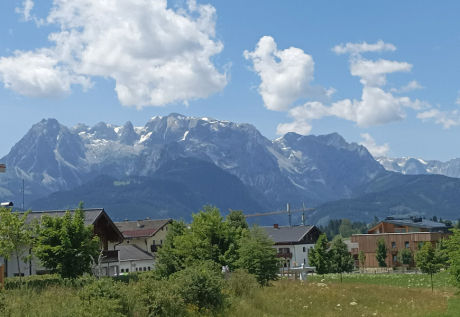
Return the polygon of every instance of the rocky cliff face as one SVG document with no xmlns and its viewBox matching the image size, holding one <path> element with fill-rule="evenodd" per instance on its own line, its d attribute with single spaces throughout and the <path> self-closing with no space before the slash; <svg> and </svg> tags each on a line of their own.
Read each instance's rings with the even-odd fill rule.
<svg viewBox="0 0 460 317">
<path fill-rule="evenodd" d="M 389 171 L 399 172 L 399 173 L 411 175 L 428 174 L 435 174 L 442 175 L 450 177 L 460 178 L 460 158 L 456 158 L 446 162 L 443 162 L 435 160 L 424 160 L 416 158 L 405 157 L 397 158 L 381 157 L 377 157 L 376 160 Z"/>
<path fill-rule="evenodd" d="M 162 166 L 171 160 L 181 157 L 190 157 L 209 162 L 239 178 L 248 189 L 260 197 L 261 204 L 270 208 L 283 208 L 288 201 L 294 207 L 303 203 L 311 205 L 330 200 L 349 197 L 353 189 L 366 183 L 385 171 L 383 167 L 375 161 L 365 148 L 354 143 L 349 144 L 337 133 L 323 136 L 302 136 L 291 132 L 273 141 L 266 139 L 253 125 L 235 123 L 207 118 L 184 117 L 178 113 L 163 117 L 154 117 L 143 127 L 134 127 L 130 121 L 120 127 L 101 122 L 90 128 L 82 123 L 70 129 L 60 124 L 54 119 L 43 120 L 35 125 L 30 130 L 1 161 L 8 165 L 8 173 L 0 179 L 0 200 L 19 200 L 22 177 L 26 180 L 26 200 L 30 201 L 56 191 L 70 189 L 85 183 L 99 175 L 104 174 L 119 178 L 130 176 L 152 176 Z"/>
</svg>

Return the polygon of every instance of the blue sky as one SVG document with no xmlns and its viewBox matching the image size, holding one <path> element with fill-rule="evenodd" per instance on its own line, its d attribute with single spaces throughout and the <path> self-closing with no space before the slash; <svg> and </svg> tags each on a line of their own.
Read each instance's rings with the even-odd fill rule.
<svg viewBox="0 0 460 317">
<path fill-rule="evenodd" d="M 402 156 L 447 160 L 459 156 L 460 116 L 457 112 L 460 87 L 459 73 L 460 41 L 459 2 L 409 1 L 257 1 L 169 1 L 164 9 L 160 0 L 132 0 L 130 9 L 120 0 L 112 0 L 112 6 L 88 6 L 89 0 L 19 1 L 0 1 L 0 108 L 2 115 L 0 130 L 0 156 L 5 155 L 33 124 L 44 118 L 55 118 L 64 125 L 72 126 L 78 123 L 93 125 L 100 121 L 120 125 L 129 120 L 136 126 L 143 126 L 151 117 L 176 112 L 190 116 L 207 116 L 219 119 L 253 124 L 267 137 L 272 139 L 287 131 L 317 134 L 338 132 L 349 142 L 363 142 L 375 155 Z M 131 34 L 118 24 L 129 21 Z M 61 44 L 49 40 L 50 33 L 58 36 Z M 101 29 L 108 33 L 101 39 L 96 33 Z M 150 31 L 140 35 L 136 30 L 144 27 Z M 83 10 L 77 15 L 67 9 Z M 65 48 L 71 47 L 71 53 L 67 54 Z"/>
</svg>

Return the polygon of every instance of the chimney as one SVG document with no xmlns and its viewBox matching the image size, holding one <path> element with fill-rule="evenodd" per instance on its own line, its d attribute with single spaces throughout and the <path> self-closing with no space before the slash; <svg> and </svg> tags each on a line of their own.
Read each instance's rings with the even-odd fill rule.
<svg viewBox="0 0 460 317">
<path fill-rule="evenodd" d="M 278 224 L 275 224 L 273 225 L 274 229 L 279 229 L 279 228 Z"/>
</svg>

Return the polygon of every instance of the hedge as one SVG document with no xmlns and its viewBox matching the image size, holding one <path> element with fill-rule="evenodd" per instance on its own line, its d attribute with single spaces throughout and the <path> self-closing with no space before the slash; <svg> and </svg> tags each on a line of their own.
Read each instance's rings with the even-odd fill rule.
<svg viewBox="0 0 460 317">
<path fill-rule="evenodd" d="M 61 286 L 74 287 L 79 288 L 91 283 L 97 279 L 91 276 L 86 276 L 80 277 L 76 279 L 64 279 L 55 274 L 46 274 L 44 275 L 35 275 L 22 277 L 22 288 L 40 290 L 52 286 Z M 139 275 L 144 273 L 135 272 L 124 275 L 111 277 L 113 280 L 128 283 L 131 281 L 138 281 Z M 20 284 L 19 277 L 10 277 L 5 279 L 5 289 L 9 290 L 18 289 L 20 288 Z"/>
</svg>

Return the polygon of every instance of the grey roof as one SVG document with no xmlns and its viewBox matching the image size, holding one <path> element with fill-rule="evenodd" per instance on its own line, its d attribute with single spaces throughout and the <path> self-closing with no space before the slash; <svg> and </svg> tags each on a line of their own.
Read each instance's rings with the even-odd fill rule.
<svg viewBox="0 0 460 317">
<path fill-rule="evenodd" d="M 125 238 L 132 237 L 148 237 L 153 235 L 157 231 L 173 220 L 171 219 L 167 219 L 153 220 L 147 219 L 145 220 L 131 221 L 115 222 L 115 224 L 118 228 L 123 234 Z"/>
<path fill-rule="evenodd" d="M 414 221 L 413 219 L 409 218 L 403 218 L 399 219 L 395 218 L 396 219 L 386 219 L 380 222 L 381 223 L 389 223 L 399 225 L 415 227 L 421 228 L 432 229 L 442 229 L 451 228 L 451 226 L 447 226 L 446 224 L 427 220 L 419 218 L 419 221 Z"/>
<path fill-rule="evenodd" d="M 119 245 L 115 247 L 117 248 L 115 249 L 119 250 L 119 259 L 121 262 L 125 261 L 146 260 L 152 260 L 155 258 L 152 254 L 141 249 L 138 246 L 134 245 Z"/>
<path fill-rule="evenodd" d="M 276 229 L 272 226 L 268 227 L 260 227 L 266 231 L 268 235 L 275 243 L 288 242 L 299 242 L 303 238 L 305 234 L 309 232 L 314 226 L 303 226 L 281 227 L 281 226 Z"/>
<path fill-rule="evenodd" d="M 66 210 L 56 210 L 54 211 L 35 211 L 30 213 L 27 218 L 27 222 L 29 222 L 35 220 L 35 219 L 40 220 L 43 215 L 45 214 L 54 217 L 61 217 L 65 214 Z M 84 220 L 85 225 L 94 225 L 96 221 L 104 211 L 104 209 L 102 208 L 96 208 L 94 209 L 84 209 L 85 213 L 85 222 Z M 70 210 L 71 214 L 73 215 L 74 211 L 75 210 Z"/>
</svg>

